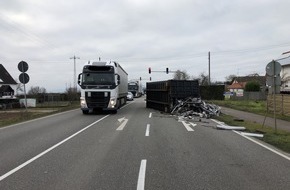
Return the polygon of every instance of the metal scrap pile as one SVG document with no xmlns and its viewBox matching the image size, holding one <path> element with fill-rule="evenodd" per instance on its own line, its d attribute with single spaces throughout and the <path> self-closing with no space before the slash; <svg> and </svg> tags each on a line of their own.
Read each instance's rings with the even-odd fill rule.
<svg viewBox="0 0 290 190">
<path fill-rule="evenodd" d="M 221 108 L 218 106 L 214 104 L 210 104 L 203 101 L 199 98 L 192 98 L 190 97 L 184 100 L 178 100 L 177 103 L 174 107 L 171 112 L 171 114 L 180 116 L 192 118 L 191 117 L 197 116 L 201 118 L 211 118 L 212 116 L 219 115 L 220 113 Z"/>
</svg>

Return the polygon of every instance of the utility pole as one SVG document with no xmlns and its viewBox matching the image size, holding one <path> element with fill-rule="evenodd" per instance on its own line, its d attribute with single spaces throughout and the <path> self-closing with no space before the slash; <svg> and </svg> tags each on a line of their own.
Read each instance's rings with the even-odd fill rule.
<svg viewBox="0 0 290 190">
<path fill-rule="evenodd" d="M 209 75 L 208 73 L 209 77 L 208 75 L 208 81 L 209 85 L 211 85 L 210 72 L 210 50 L 208 53 L 209 67 Z"/>
<path fill-rule="evenodd" d="M 80 57 L 76 57 L 75 55 L 69 59 L 74 59 L 74 77 L 73 75 L 74 79 L 73 82 L 74 80 L 74 85 L 73 83 L 74 87 L 74 88 L 75 93 L 77 88 L 76 81 L 76 59 L 80 59 Z"/>
</svg>

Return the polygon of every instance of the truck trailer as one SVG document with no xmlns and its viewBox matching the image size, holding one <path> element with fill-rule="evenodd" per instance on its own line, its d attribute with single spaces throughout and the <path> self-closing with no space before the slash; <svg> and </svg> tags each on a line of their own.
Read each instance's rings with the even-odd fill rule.
<svg viewBox="0 0 290 190">
<path fill-rule="evenodd" d="M 126 99 L 128 91 L 128 75 L 118 62 L 111 61 L 107 62 L 99 61 L 88 61 L 83 67 L 82 73 L 79 74 L 78 79 L 78 83 L 81 88 L 81 92 L 80 103 L 83 114 L 87 114 L 91 111 L 98 110 L 110 110 L 117 114 L 118 107 L 119 108 L 126 103 Z"/>
</svg>

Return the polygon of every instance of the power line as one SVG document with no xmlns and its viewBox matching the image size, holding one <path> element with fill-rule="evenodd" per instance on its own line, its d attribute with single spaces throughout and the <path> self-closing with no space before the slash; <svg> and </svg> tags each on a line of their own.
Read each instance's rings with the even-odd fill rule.
<svg viewBox="0 0 290 190">
<path fill-rule="evenodd" d="M 286 42 L 288 43 L 278 44 L 280 45 L 275 45 L 260 47 L 253 48 L 239 49 L 235 50 L 219 51 L 214 51 L 212 52 L 216 54 L 217 55 L 232 54 L 236 54 L 240 53 L 238 54 L 248 53 L 252 53 L 260 51 L 268 50 L 282 47 L 288 47 L 290 46 L 290 42 Z"/>
<path fill-rule="evenodd" d="M 162 61 L 176 61 L 184 59 L 193 59 L 198 58 L 205 57 L 209 56 L 207 52 L 198 52 L 200 53 L 195 53 L 191 54 L 176 56 L 168 56 L 148 57 L 121 57 L 117 60 L 124 62 L 128 62 L 145 61 L 155 62 Z M 290 42 L 289 42 L 281 44 L 261 47 L 249 48 L 232 50 L 218 51 L 211 51 L 212 55 L 215 56 L 221 56 L 225 55 L 230 56 L 243 56 L 250 53 L 255 53 L 272 49 L 284 47 L 290 47 Z"/>
<path fill-rule="evenodd" d="M 4 26 L 8 31 L 12 32 L 16 32 L 21 34 L 29 40 L 39 44 L 43 46 L 43 47 L 47 47 L 46 46 L 50 49 L 56 49 L 56 46 L 47 41 L 35 34 L 30 31 L 26 28 L 15 22 L 11 19 L 5 15 L 4 15 L 0 13 L 0 25 L 2 22 L 2 26 Z"/>
</svg>

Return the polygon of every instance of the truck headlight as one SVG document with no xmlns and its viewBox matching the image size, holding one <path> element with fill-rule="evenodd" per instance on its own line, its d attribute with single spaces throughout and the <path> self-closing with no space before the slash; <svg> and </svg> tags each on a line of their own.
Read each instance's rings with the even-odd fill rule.
<svg viewBox="0 0 290 190">
<path fill-rule="evenodd" d="M 110 102 L 111 105 L 115 105 L 116 104 L 115 99 L 111 99 Z"/>
<path fill-rule="evenodd" d="M 87 106 L 85 98 L 80 98 L 80 102 L 81 108 L 86 108 Z"/>
<path fill-rule="evenodd" d="M 111 98 L 110 100 L 109 107 L 114 108 L 116 104 L 116 99 L 115 98 Z"/>
</svg>

